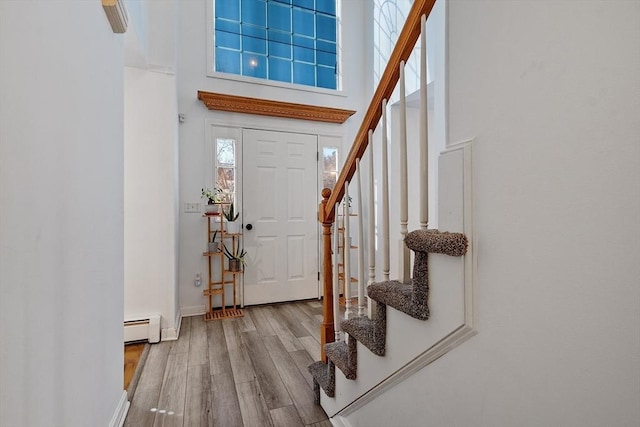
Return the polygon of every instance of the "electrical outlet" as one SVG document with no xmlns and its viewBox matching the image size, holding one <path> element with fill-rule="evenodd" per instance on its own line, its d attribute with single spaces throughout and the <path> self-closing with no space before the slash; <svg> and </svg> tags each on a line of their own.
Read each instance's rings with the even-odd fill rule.
<svg viewBox="0 0 640 427">
<path fill-rule="evenodd" d="M 200 274 L 196 274 L 195 278 L 194 283 L 196 287 L 200 287 L 202 283 Z"/>
<path fill-rule="evenodd" d="M 184 205 L 184 212 L 187 213 L 200 213 L 201 209 L 201 206 L 199 202 L 185 202 Z"/>
</svg>

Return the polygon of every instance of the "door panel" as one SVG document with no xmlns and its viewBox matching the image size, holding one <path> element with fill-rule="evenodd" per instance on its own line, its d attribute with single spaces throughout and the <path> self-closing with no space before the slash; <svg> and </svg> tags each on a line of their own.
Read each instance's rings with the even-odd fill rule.
<svg viewBox="0 0 640 427">
<path fill-rule="evenodd" d="M 252 224 L 252 230 L 244 229 L 244 244 L 248 254 L 244 283 L 244 303 L 248 305 L 317 297 L 318 254 L 317 250 L 318 234 L 316 213 L 317 205 L 317 137 L 312 135 L 245 129 L 243 135 L 243 224 Z"/>
</svg>

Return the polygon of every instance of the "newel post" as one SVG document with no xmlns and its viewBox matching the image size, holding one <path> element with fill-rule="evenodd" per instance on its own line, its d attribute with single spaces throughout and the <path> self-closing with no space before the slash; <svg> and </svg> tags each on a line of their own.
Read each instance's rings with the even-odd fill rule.
<svg viewBox="0 0 640 427">
<path fill-rule="evenodd" d="M 335 208 L 329 213 L 326 212 L 326 206 L 331 195 L 331 189 L 324 188 L 321 194 L 323 199 L 319 206 L 318 218 L 323 227 L 323 262 L 323 319 L 321 327 L 321 361 L 326 362 L 327 360 L 324 348 L 325 343 L 335 342 L 333 303 L 334 294 L 333 296 L 332 269 L 331 229 L 335 216 Z"/>
</svg>

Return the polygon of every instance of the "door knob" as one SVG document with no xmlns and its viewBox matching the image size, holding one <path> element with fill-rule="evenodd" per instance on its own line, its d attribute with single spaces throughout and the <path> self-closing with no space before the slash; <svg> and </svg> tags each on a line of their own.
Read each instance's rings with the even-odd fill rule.
<svg viewBox="0 0 640 427">
<path fill-rule="evenodd" d="M 249 231 L 252 230 L 253 227 L 252 224 L 248 224 L 244 227 Z"/>
</svg>

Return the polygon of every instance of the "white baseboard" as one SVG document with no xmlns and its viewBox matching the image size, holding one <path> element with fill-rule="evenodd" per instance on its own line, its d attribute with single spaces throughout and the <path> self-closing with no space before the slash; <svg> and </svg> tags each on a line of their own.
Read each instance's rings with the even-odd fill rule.
<svg viewBox="0 0 640 427">
<path fill-rule="evenodd" d="M 173 328 L 168 328 L 162 329 L 161 334 L 161 341 L 168 341 L 177 340 L 179 337 L 181 325 L 182 316 L 181 309 L 178 309 L 175 320 L 174 321 L 176 326 Z"/>
<path fill-rule="evenodd" d="M 177 328 L 163 328 L 161 332 L 161 341 L 170 341 L 177 340 L 178 338 L 178 332 Z"/>
<path fill-rule="evenodd" d="M 108 427 L 122 427 L 126 418 L 130 405 L 130 403 L 127 398 L 127 393 L 124 389 L 123 392 L 109 424 Z"/>
<path fill-rule="evenodd" d="M 329 419 L 333 426 L 338 427 L 351 427 L 351 425 L 347 420 L 347 419 L 341 416 L 337 415 Z"/>
<path fill-rule="evenodd" d="M 189 317 L 198 315 L 202 315 L 206 312 L 206 308 L 205 305 L 197 305 L 199 306 L 195 306 L 181 307 L 180 310 L 181 312 L 183 317 Z"/>
</svg>

